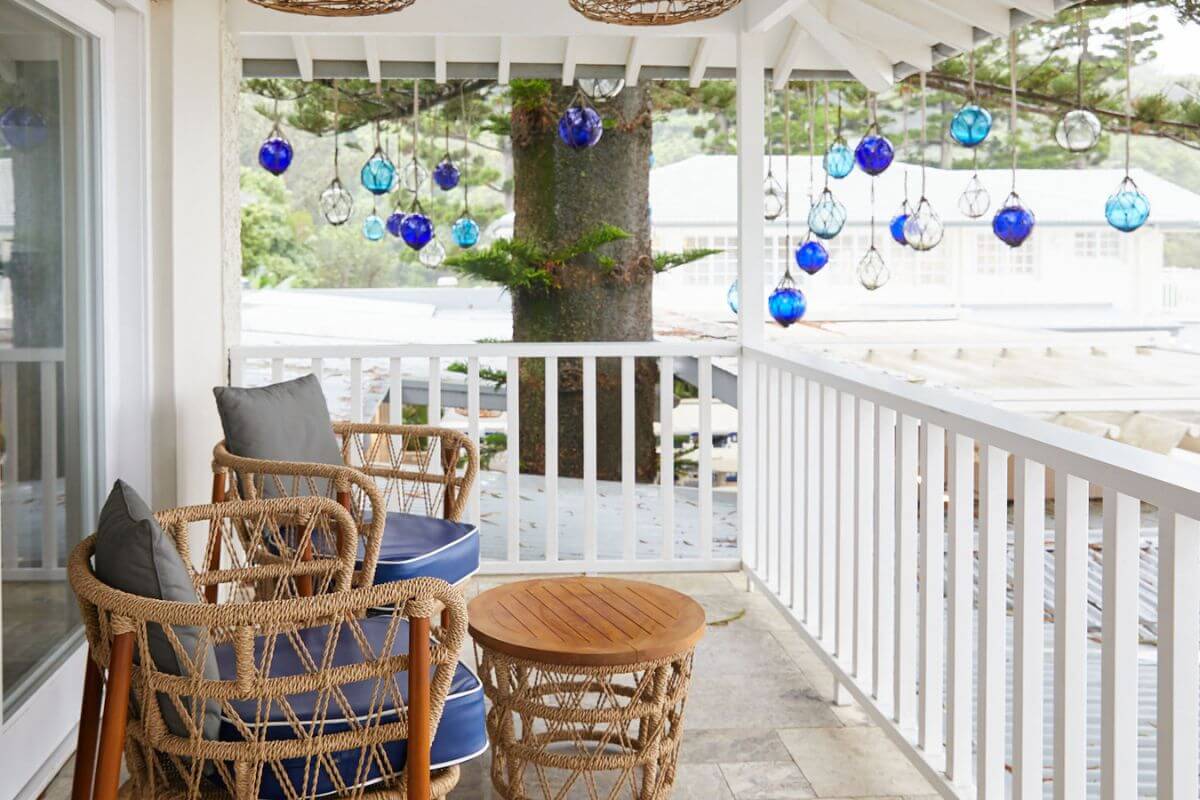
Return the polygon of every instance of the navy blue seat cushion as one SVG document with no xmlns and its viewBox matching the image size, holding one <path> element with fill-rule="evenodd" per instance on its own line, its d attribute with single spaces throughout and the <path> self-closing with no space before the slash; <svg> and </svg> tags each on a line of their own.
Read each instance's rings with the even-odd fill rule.
<svg viewBox="0 0 1200 800">
<path fill-rule="evenodd" d="M 463 762 L 482 754 L 489 746 L 485 730 L 484 697 L 480 680 L 461 662 L 456 668 L 441 719 L 432 744 L 432 766 L 439 769 Z M 270 677 L 283 677 L 308 673 L 305 663 L 323 664 L 329 633 L 327 626 L 304 629 L 291 638 L 283 635 L 276 636 L 270 666 Z M 298 792 L 310 797 L 335 792 L 335 784 L 325 769 L 310 768 L 305 757 L 281 761 L 292 791 L 287 791 L 273 769 L 264 767 L 259 797 L 268 800 L 281 800 Z M 297 734 L 284 708 L 278 703 L 253 699 L 230 702 L 238 717 L 256 736 L 265 734 L 265 740 L 294 740 Z M 315 691 L 288 696 L 288 702 L 301 727 L 321 726 L 326 735 L 352 729 L 342 706 Z M 361 749 L 353 749 L 331 754 L 330 759 L 347 785 L 365 785 L 383 779 L 378 763 L 373 763 L 366 775 L 359 781 Z M 373 679 L 340 686 L 349 707 L 361 718 L 379 710 L 380 692 L 378 681 Z M 330 666 L 343 666 L 368 659 L 352 630 L 343 625 L 337 636 Z M 358 621 L 375 657 L 383 651 L 391 618 L 375 616 Z M 216 657 L 222 679 L 236 679 L 236 661 L 231 643 L 217 646 Z M 406 741 L 397 741 L 381 747 L 393 772 L 399 774 L 406 762 Z M 244 741 L 244 737 L 226 709 L 222 711 L 219 738 L 224 741 Z M 408 652 L 408 623 L 401 622 L 402 629 L 395 633 L 392 651 L 394 655 Z M 381 721 L 388 724 L 397 712 L 390 689 L 382 694 L 389 707 L 382 712 Z M 270 638 L 259 636 L 255 643 L 255 663 L 260 665 Z M 407 673 L 397 673 L 397 682 L 403 702 L 407 705 Z M 324 718 L 313 721 L 318 704 L 327 704 Z M 308 653 L 300 655 L 296 641 Z"/>
<path fill-rule="evenodd" d="M 440 578 L 454 586 L 477 572 L 480 564 L 480 545 L 478 528 L 474 525 L 406 513 L 388 512 L 374 580 L 378 584 L 420 577 Z M 358 566 L 361 570 L 365 543 L 360 540 Z"/>
</svg>

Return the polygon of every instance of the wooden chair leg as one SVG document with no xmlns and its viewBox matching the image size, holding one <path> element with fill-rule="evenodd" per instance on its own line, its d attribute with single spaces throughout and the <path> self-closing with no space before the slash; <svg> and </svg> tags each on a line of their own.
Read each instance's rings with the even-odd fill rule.
<svg viewBox="0 0 1200 800">
<path fill-rule="evenodd" d="M 94 800 L 117 800 L 119 787 L 121 762 L 124 748 L 132 667 L 134 635 L 131 631 L 117 635 L 112 641 L 107 690 L 104 699 L 104 712 L 100 730 L 99 747 L 92 796 Z"/>
<path fill-rule="evenodd" d="M 410 619 L 409 668 L 407 770 L 407 800 L 430 800 L 431 760 L 432 733 L 431 729 L 430 642 L 430 620 L 426 617 Z"/>
<path fill-rule="evenodd" d="M 210 527 L 209 545 L 210 549 L 208 567 L 209 571 L 219 570 L 221 561 L 220 522 L 216 521 Z M 215 504 L 224 503 L 226 495 L 226 477 L 223 470 L 219 470 L 213 475 L 212 496 L 212 502 Z M 215 604 L 218 599 L 218 584 L 212 584 L 205 588 L 206 601 L 211 604 Z"/>
<path fill-rule="evenodd" d="M 101 699 L 103 687 L 103 676 L 94 661 L 89 647 L 85 663 L 83 689 L 71 800 L 89 800 L 91 793 L 99 728 Z"/>
</svg>

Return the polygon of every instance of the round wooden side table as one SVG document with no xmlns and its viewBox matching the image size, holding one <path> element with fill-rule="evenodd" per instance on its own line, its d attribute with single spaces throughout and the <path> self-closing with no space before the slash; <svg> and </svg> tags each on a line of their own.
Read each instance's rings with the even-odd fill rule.
<svg viewBox="0 0 1200 800">
<path fill-rule="evenodd" d="M 492 705 L 486 721 L 493 748 L 491 779 L 497 794 L 506 800 L 563 797 L 573 785 L 582 796 L 629 797 L 638 800 L 663 800 L 671 795 L 681 737 L 684 706 L 691 677 L 694 647 L 704 632 L 705 616 L 701 605 L 685 595 L 657 585 L 620 579 L 575 577 L 526 580 L 482 592 L 468 606 L 469 630 L 480 650 L 480 676 Z"/>
</svg>

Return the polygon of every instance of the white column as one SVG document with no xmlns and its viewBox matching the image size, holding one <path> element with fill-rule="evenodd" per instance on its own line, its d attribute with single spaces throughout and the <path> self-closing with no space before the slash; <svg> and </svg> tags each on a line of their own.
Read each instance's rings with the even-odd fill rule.
<svg viewBox="0 0 1200 800">
<path fill-rule="evenodd" d="M 737 55 L 738 224 L 739 284 L 739 334 L 742 344 L 753 347 L 763 344 L 765 300 L 762 263 L 765 226 L 763 214 L 764 147 L 764 43 L 760 34 L 739 33 Z"/>
</svg>

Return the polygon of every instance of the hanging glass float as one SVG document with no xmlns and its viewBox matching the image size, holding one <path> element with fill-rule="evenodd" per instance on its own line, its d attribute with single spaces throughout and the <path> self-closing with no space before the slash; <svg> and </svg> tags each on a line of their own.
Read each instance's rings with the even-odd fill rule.
<svg viewBox="0 0 1200 800">
<path fill-rule="evenodd" d="M 877 127 L 873 123 L 855 149 L 854 155 L 856 163 L 867 174 L 873 176 L 879 175 L 889 167 L 894 159 L 894 148 L 890 141 L 878 131 Z"/>
<path fill-rule="evenodd" d="M 270 133 L 260 146 L 258 154 L 258 160 L 261 167 L 275 176 L 280 176 L 290 167 L 294 156 L 294 150 L 291 144 L 283 134 L 278 124 L 276 122 Z"/>
<path fill-rule="evenodd" d="M 436 166 L 433 172 L 433 179 L 440 189 L 444 191 L 449 191 L 457 187 L 460 181 L 460 172 L 457 166 L 453 162 L 448 152 Z"/>
<path fill-rule="evenodd" d="M 808 238 L 796 249 L 794 257 L 798 267 L 809 275 L 814 275 L 826 266 L 829 260 L 829 254 L 824 245 L 819 241 Z"/>
<path fill-rule="evenodd" d="M 389 234 L 396 238 L 401 238 L 401 230 L 404 219 L 407 213 L 397 207 L 386 219 L 386 228 Z"/>
<path fill-rule="evenodd" d="M 377 145 L 373 154 L 364 164 L 360 172 L 360 179 L 362 184 L 368 191 L 377 196 L 386 194 L 392 190 L 396 181 L 397 172 L 394 164 L 383 151 L 381 147 Z"/>
<path fill-rule="evenodd" d="M 480 237 L 480 228 L 477 222 L 469 216 L 462 216 L 452 225 L 452 235 L 456 245 L 461 248 L 468 249 L 475 246 L 478 242 Z"/>
<path fill-rule="evenodd" d="M 599 142 L 603 134 L 603 122 L 597 111 L 589 105 L 581 102 L 577 102 L 566 109 L 560 117 L 558 130 L 560 138 L 570 149 L 579 150 L 591 148 Z"/>
<path fill-rule="evenodd" d="M 823 239 L 831 239 L 837 236 L 844 227 L 847 217 L 846 209 L 833 195 L 829 188 L 825 188 L 817 201 L 811 208 L 809 213 L 808 222 L 811 233 Z"/>
<path fill-rule="evenodd" d="M 608 100 L 617 96 L 625 88 L 625 80 L 619 79 L 578 79 L 577 83 L 580 91 L 591 100 L 598 101 Z"/>
<path fill-rule="evenodd" d="M 877 248 L 873 244 L 859 262 L 857 273 L 860 284 L 869 291 L 874 291 L 885 285 L 890 279 L 890 272 Z"/>
<path fill-rule="evenodd" d="M 889 232 L 893 240 L 901 246 L 907 246 L 907 241 L 904 230 L 906 222 L 911 214 L 911 209 L 907 199 L 905 199 L 900 210 L 889 222 Z"/>
<path fill-rule="evenodd" d="M 855 162 L 855 153 L 849 147 L 843 138 L 839 135 L 826 151 L 823 160 L 824 169 L 829 176 L 836 179 L 843 179 L 852 172 Z"/>
<path fill-rule="evenodd" d="M 907 245 L 918 251 L 927 251 L 932 249 L 940 243 L 944 235 L 944 226 L 939 217 L 926 197 L 922 196 L 916 207 L 906 220 L 904 227 L 904 236 Z"/>
<path fill-rule="evenodd" d="M 345 224 L 352 217 L 353 205 L 353 195 L 344 188 L 339 178 L 335 177 L 321 195 L 319 202 L 321 211 L 324 217 L 331 225 L 338 226 Z"/>
<path fill-rule="evenodd" d="M 727 305 L 736 316 L 739 312 L 739 285 L 736 279 L 730 286 L 727 291 L 726 298 Z"/>
<path fill-rule="evenodd" d="M 1094 148 L 1099 141 L 1102 131 L 1101 123 L 1094 113 L 1086 109 L 1075 109 L 1066 113 L 1056 126 L 1055 133 L 1055 139 L 1059 146 L 1070 152 L 1084 152 Z"/>
<path fill-rule="evenodd" d="M 362 229 L 364 237 L 369 241 L 376 242 L 382 240 L 386 233 L 386 222 L 374 212 L 364 220 Z"/>
<path fill-rule="evenodd" d="M 786 328 L 800 319 L 806 311 L 806 300 L 804 295 L 796 286 L 790 273 L 786 272 L 779 284 L 770 295 L 768 301 L 768 309 L 770 314 L 782 327 Z"/>
<path fill-rule="evenodd" d="M 435 237 L 424 247 L 420 249 L 418 257 L 419 262 L 424 266 L 428 268 L 435 269 L 441 267 L 445 259 L 446 251 L 444 246 L 439 239 Z"/>
<path fill-rule="evenodd" d="M 960 196 L 958 203 L 959 210 L 968 218 L 977 219 L 985 215 L 990 207 L 990 194 L 980 180 L 978 173 L 974 173 Z"/>
<path fill-rule="evenodd" d="M 993 232 L 1001 241 L 1013 248 L 1021 246 L 1033 232 L 1036 222 L 1034 215 L 1030 210 L 1023 206 L 1021 199 L 1015 191 L 1009 194 L 1002 207 L 998 210 L 993 219 Z"/>
<path fill-rule="evenodd" d="M 959 144 L 965 147 L 973 148 L 985 141 L 989 134 L 992 126 L 992 114 L 986 109 L 973 103 L 968 103 L 959 109 L 951 120 L 950 127 L 950 136 Z"/>
<path fill-rule="evenodd" d="M 44 117 L 32 108 L 16 104 L 0 114 L 0 134 L 13 150 L 24 151 L 35 149 L 47 141 L 49 133 Z"/>
<path fill-rule="evenodd" d="M 419 163 L 414 156 L 400 171 L 399 176 L 400 185 L 406 190 L 414 194 L 419 191 L 421 187 L 429 176 L 428 170 Z"/>
<path fill-rule="evenodd" d="M 1141 227 L 1148 219 L 1150 212 L 1150 204 L 1148 199 L 1139 189 L 1131 177 L 1126 176 L 1119 185 L 1116 190 L 1107 200 L 1105 206 L 1105 217 L 1111 226 L 1121 232 L 1132 232 Z"/>
<path fill-rule="evenodd" d="M 768 221 L 775 221 L 784 211 L 784 191 L 779 182 L 769 170 L 764 185 L 764 218 Z"/>
<path fill-rule="evenodd" d="M 430 218 L 423 213 L 418 205 L 405 216 L 400 225 L 401 237 L 406 244 L 415 251 L 419 251 L 431 242 L 434 234 L 434 226 Z"/>
</svg>

